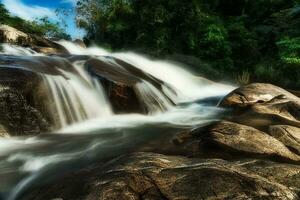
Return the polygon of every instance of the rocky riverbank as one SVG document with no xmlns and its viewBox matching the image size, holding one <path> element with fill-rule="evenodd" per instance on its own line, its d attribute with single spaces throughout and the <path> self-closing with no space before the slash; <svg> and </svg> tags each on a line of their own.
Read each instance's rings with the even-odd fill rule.
<svg viewBox="0 0 300 200">
<path fill-rule="evenodd" d="M 202 199 L 299 199 L 300 185 L 300 138 L 299 113 L 300 99 L 287 91 L 269 84 L 260 84 L 256 83 L 239 88 L 228 95 L 221 101 L 220 106 L 231 109 L 231 113 L 224 120 L 203 128 L 196 128 L 190 131 L 178 133 L 170 142 L 170 153 L 174 147 L 184 149 L 178 156 L 168 154 L 164 149 L 164 155 L 158 150 L 147 150 L 150 152 L 138 152 L 122 156 L 109 162 L 105 165 L 101 164 L 68 175 L 47 185 L 29 192 L 25 199 L 43 200 L 48 199 L 78 200 L 87 199 L 95 199 L 109 200 L 113 199 L 136 200 L 161 200 L 191 199 L 195 200 Z"/>
</svg>

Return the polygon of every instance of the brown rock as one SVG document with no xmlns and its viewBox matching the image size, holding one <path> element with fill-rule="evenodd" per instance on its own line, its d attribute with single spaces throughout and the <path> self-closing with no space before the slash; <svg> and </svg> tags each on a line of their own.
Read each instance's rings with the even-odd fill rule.
<svg viewBox="0 0 300 200">
<path fill-rule="evenodd" d="M 125 156 L 113 162 L 107 171 L 100 168 L 96 168 L 79 172 L 79 173 L 67 176 L 53 183 L 27 193 L 23 199 L 39 200 L 40 199 L 46 200 L 56 198 L 61 198 L 65 200 L 80 200 L 84 199 L 95 200 L 99 199 L 104 200 L 118 199 L 119 200 L 166 200 L 187 199 L 191 200 L 208 199 L 214 200 L 225 199 L 298 199 L 297 193 L 299 186 L 299 182 L 294 183 L 284 183 L 284 179 L 282 174 L 275 174 L 271 175 L 266 172 L 272 172 L 265 167 L 272 167 L 277 169 L 276 173 L 281 169 L 283 170 L 282 166 L 275 163 L 267 162 L 263 164 L 255 160 L 249 160 L 241 162 L 231 162 L 215 159 L 189 159 L 177 156 L 164 156 L 159 154 L 147 153 L 137 153 L 129 156 Z M 287 165 L 286 170 L 283 174 L 293 173 L 295 177 L 291 177 L 291 182 L 299 173 L 299 166 Z M 285 177 L 285 179 L 289 179 L 290 177 Z"/>
<path fill-rule="evenodd" d="M 4 126 L 0 125 L 0 137 L 9 137 L 9 133 L 8 132 Z"/>
<path fill-rule="evenodd" d="M 259 103 L 268 102 L 275 98 L 286 99 L 292 101 L 299 101 L 299 98 L 297 97 L 291 93 L 279 87 L 270 84 L 258 83 L 254 83 L 239 88 L 235 90 L 229 94 L 220 102 L 220 106 L 225 107 L 229 107 L 233 108 L 238 107 L 243 107 Z"/>
<path fill-rule="evenodd" d="M 140 70 L 123 61 L 117 59 L 112 57 L 104 57 L 100 59 L 90 59 L 86 62 L 85 66 L 91 74 L 99 79 L 102 83 L 111 103 L 115 113 L 146 113 L 150 112 L 149 107 L 145 103 L 145 99 L 139 98 L 140 96 L 139 90 L 135 86 L 143 81 L 147 81 L 151 83 L 157 90 L 162 91 L 163 82 Z M 148 98 L 152 105 L 158 106 L 161 110 L 165 110 L 166 108 L 159 100 L 149 96 Z M 166 96 L 164 97 L 172 104 L 171 100 Z"/>
<path fill-rule="evenodd" d="M 271 126 L 269 129 L 269 134 L 280 141 L 286 146 L 293 152 L 296 154 L 300 155 L 300 128 L 295 127 L 286 125 L 279 125 L 275 126 Z"/>
<path fill-rule="evenodd" d="M 22 46 L 30 47 L 36 51 L 41 53 L 52 54 L 68 54 L 68 51 L 62 46 L 45 38 L 38 36 L 30 34 L 25 33 L 14 28 L 6 25 L 0 25 L 0 42 L 3 43 L 8 43 L 17 45 Z"/>
<path fill-rule="evenodd" d="M 236 158 L 247 158 L 251 157 L 260 158 L 264 158 L 278 160 L 290 162 L 300 162 L 300 157 L 289 150 L 283 143 L 267 134 L 254 128 L 247 126 L 226 121 L 222 121 L 210 127 L 206 130 L 194 130 L 193 134 L 200 138 L 200 148 L 199 152 L 201 156 L 207 157 Z"/>
<path fill-rule="evenodd" d="M 278 87 L 268 84 L 263 84 L 255 83 L 237 89 L 225 97 L 219 105 L 225 107 L 232 108 L 233 112 L 231 116 L 227 118 L 228 120 L 243 124 L 257 128 L 263 131 L 267 131 L 270 125 L 278 125 L 283 124 L 300 127 L 300 99 L 294 95 Z"/>
</svg>

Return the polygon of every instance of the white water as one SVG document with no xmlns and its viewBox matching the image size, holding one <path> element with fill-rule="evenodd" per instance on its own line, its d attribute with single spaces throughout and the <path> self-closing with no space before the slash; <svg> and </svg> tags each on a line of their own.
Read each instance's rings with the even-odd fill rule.
<svg viewBox="0 0 300 200">
<path fill-rule="evenodd" d="M 103 90 L 101 84 L 96 80 L 91 79 L 93 78 L 87 79 L 89 77 L 81 71 L 80 76 L 76 76 L 73 74 L 66 72 L 62 72 L 65 76 L 44 75 L 45 84 L 46 83 L 54 101 L 56 110 L 53 114 L 57 113 L 59 119 L 60 127 L 65 127 L 69 124 L 72 124 L 90 119 L 106 117 L 112 114 L 111 108 L 109 103 Z"/>
<path fill-rule="evenodd" d="M 102 158 L 113 157 L 126 153 L 136 146 L 148 142 L 153 137 L 161 137 L 167 134 L 165 127 L 176 129 L 189 128 L 206 124 L 218 119 L 223 110 L 215 107 L 192 102 L 211 97 L 223 96 L 230 92 L 234 87 L 211 82 L 204 78 L 193 75 L 179 66 L 162 61 L 155 61 L 134 53 L 110 53 L 100 48 L 95 47 L 86 49 L 68 42 L 64 41 L 60 43 L 73 54 L 94 56 L 96 58 L 100 56 L 112 56 L 124 61 L 166 83 L 161 91 L 145 80 L 139 82 L 135 86 L 138 96 L 146 105 L 149 111 L 149 115 L 133 114 L 116 115 L 112 113 L 111 107 L 100 81 L 90 75 L 84 70 L 82 62 L 71 63 L 77 74 L 61 71 L 62 75 L 43 75 L 55 106 L 54 114 L 58 115 L 60 126 L 64 128 L 54 134 L 42 135 L 37 137 L 17 138 L 0 138 L 0 194 L 6 192 L 5 199 L 10 200 L 16 200 L 28 188 L 47 180 L 49 176 L 62 174 L 57 168 L 63 166 L 71 170 L 74 163 L 88 163 L 94 160 L 101 160 Z M 2 53 L 22 56 L 27 55 L 38 55 L 31 51 L 20 47 L 11 46 L 3 49 Z M 177 105 L 183 102 L 190 102 L 186 105 Z M 170 98 L 176 105 L 171 105 Z M 169 89 L 174 88 L 175 93 Z"/>
<path fill-rule="evenodd" d="M 163 61 L 152 60 L 146 57 L 132 52 L 112 53 L 100 48 L 93 47 L 85 49 L 78 45 L 66 41 L 62 41 L 58 43 L 62 45 L 72 54 L 79 55 L 109 56 L 118 58 L 150 74 L 160 80 L 162 80 L 171 86 L 176 89 L 177 93 L 178 93 L 176 97 L 172 95 L 169 96 L 173 101 L 177 103 L 196 100 L 216 96 L 222 96 L 228 93 L 234 89 L 234 87 L 230 85 L 226 85 L 212 82 L 202 77 L 196 76 L 179 66 L 174 64 Z M 166 90 L 165 93 L 169 93 Z"/>
</svg>

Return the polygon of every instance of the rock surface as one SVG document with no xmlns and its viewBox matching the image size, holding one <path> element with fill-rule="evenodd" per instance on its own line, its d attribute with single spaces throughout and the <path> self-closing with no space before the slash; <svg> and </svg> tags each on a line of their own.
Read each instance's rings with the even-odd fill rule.
<svg viewBox="0 0 300 200">
<path fill-rule="evenodd" d="M 40 200 L 53 199 L 57 198 L 67 200 L 81 200 L 85 199 L 92 200 L 110 200 L 114 199 L 127 200 L 167 200 L 188 199 L 192 200 L 207 199 L 215 200 L 220 199 L 297 199 L 297 192 L 300 185 L 297 179 L 300 174 L 300 167 L 295 165 L 285 165 L 269 162 L 263 162 L 256 160 L 252 160 L 232 162 L 215 159 L 190 159 L 183 157 L 175 156 L 165 156 L 160 154 L 146 153 L 138 153 L 122 157 L 115 161 L 109 166 L 109 170 L 102 169 L 100 167 L 84 171 L 65 177 L 54 184 L 46 186 L 35 191 L 32 191 L 22 199 Z M 272 170 L 280 171 L 285 170 L 283 173 L 273 174 Z"/>
<path fill-rule="evenodd" d="M 30 47 L 36 51 L 41 53 L 52 54 L 68 54 L 68 51 L 62 46 L 45 38 L 38 36 L 25 33 L 14 28 L 6 25 L 0 25 L 0 43 L 8 43 L 17 45 L 21 46 Z"/>
<path fill-rule="evenodd" d="M 244 157 L 250 157 L 269 159 L 280 161 L 291 162 L 300 162 L 300 157 L 296 154 L 289 150 L 289 148 L 285 146 L 285 144 L 273 137 L 263 132 L 251 127 L 226 121 L 223 121 L 216 124 L 205 129 L 194 130 L 192 133 L 195 137 L 200 139 L 199 144 L 199 153 L 204 157 L 219 157 L 229 159 L 234 159 L 238 158 L 241 159 Z"/>
<path fill-rule="evenodd" d="M 280 141 L 293 152 L 298 155 L 300 155 L 300 128 L 295 127 L 286 125 L 277 125 L 275 126 L 270 126 L 269 130 L 269 134 Z"/>
<path fill-rule="evenodd" d="M 140 152 L 122 156 L 103 165 L 100 164 L 74 173 L 69 174 L 52 182 L 26 192 L 22 199 L 45 200 L 55 199 L 72 200 L 108 200 L 112 199 L 131 200 L 169 200 L 188 199 L 192 200 L 205 199 L 213 200 L 230 199 L 299 199 L 300 189 L 300 157 L 299 150 L 300 128 L 296 126 L 291 126 L 291 121 L 297 122 L 297 114 L 291 115 L 297 111 L 296 107 L 282 106 L 290 103 L 298 105 L 299 99 L 288 92 L 274 86 L 262 84 L 263 91 L 259 91 L 260 84 L 255 84 L 241 89 L 243 98 L 237 97 L 238 90 L 227 96 L 220 105 L 231 108 L 236 117 L 232 117 L 205 127 L 195 128 L 191 130 L 185 130 L 177 134 L 172 141 L 174 145 L 168 145 L 168 141 L 156 141 L 161 145 L 165 145 L 161 149 L 145 147 L 150 152 L 175 152 L 176 156 L 171 156 L 154 153 Z M 126 82 L 128 74 L 124 72 L 123 77 L 111 72 L 106 75 L 112 82 L 116 82 L 115 76 L 120 78 L 119 82 Z M 236 123 L 237 119 L 251 112 L 253 118 L 243 121 L 243 124 Z M 266 121 L 265 115 L 272 115 L 278 118 L 268 118 L 270 123 L 260 123 L 257 130 L 257 121 L 252 119 Z M 93 72 L 104 75 L 103 68 L 98 68 Z M 138 77 L 132 76 L 131 81 L 139 81 Z M 254 87 L 258 95 L 250 94 Z M 264 90 L 271 94 L 268 98 L 264 92 Z M 248 100 L 243 99 L 246 94 Z M 171 151 L 175 147 L 178 151 Z M 151 144 L 155 146 L 155 142 Z"/>
<path fill-rule="evenodd" d="M 49 126 L 46 120 L 44 119 L 39 111 L 27 104 L 27 102 L 21 93 L 11 88 L 7 87 L 2 87 L 0 90 L 0 124 L 2 124 L 1 128 L 2 127 L 10 133 L 6 133 L 0 135 L 3 136 L 9 136 L 7 135 L 13 136 L 36 135 L 48 131 Z"/>
<path fill-rule="evenodd" d="M 240 107 L 245 107 L 249 105 L 259 104 L 260 103 L 269 102 L 275 98 L 280 99 L 285 99 L 287 100 L 299 102 L 300 100 L 298 97 L 287 91 L 279 87 L 270 84 L 258 83 L 254 83 L 239 88 L 235 90 L 229 94 L 224 98 L 220 104 L 220 106 L 225 107 L 229 107 L 233 108 Z"/>
<path fill-rule="evenodd" d="M 85 64 L 86 69 L 94 76 L 101 81 L 108 96 L 110 103 L 111 103 L 115 113 L 141 113 L 145 114 L 150 112 L 149 107 L 145 103 L 144 99 L 140 98 L 141 93 L 140 95 L 137 85 L 142 83 L 144 81 L 151 83 L 158 91 L 162 91 L 162 87 L 165 83 L 138 69 L 125 62 L 112 57 L 104 57 L 100 59 L 90 58 Z M 159 98 L 150 99 L 154 97 L 148 97 L 153 105 L 160 106 L 159 109 L 164 110 L 167 108 L 162 104 L 160 103 Z M 166 96 L 163 97 L 171 104 L 174 103 Z"/>
</svg>

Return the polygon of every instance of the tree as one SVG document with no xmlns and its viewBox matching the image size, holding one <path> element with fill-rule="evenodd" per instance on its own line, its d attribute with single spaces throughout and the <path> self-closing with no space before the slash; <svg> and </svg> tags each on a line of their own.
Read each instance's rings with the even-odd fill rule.
<svg viewBox="0 0 300 200">
<path fill-rule="evenodd" d="M 39 19 L 32 21 L 27 21 L 21 18 L 16 16 L 12 16 L 2 3 L 0 3 L 0 22 L 1 24 L 5 24 L 13 27 L 26 33 L 34 34 L 52 39 L 71 39 L 70 35 L 68 35 L 58 22 L 53 22 L 47 17 L 43 17 Z"/>
</svg>

